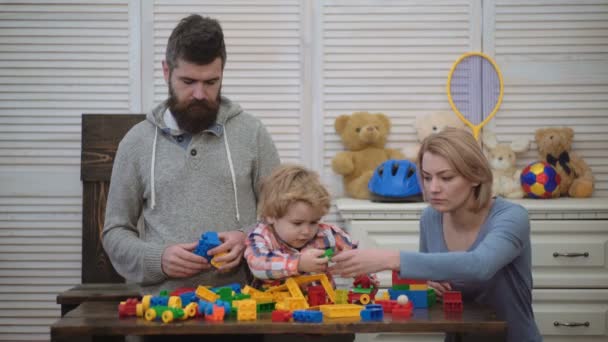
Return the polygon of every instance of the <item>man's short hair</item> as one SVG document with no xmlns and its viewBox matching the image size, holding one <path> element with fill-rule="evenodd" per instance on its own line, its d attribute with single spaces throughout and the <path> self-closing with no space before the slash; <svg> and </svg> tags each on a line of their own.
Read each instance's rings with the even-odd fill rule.
<svg viewBox="0 0 608 342">
<path fill-rule="evenodd" d="M 211 63 L 219 56 L 222 61 L 222 70 L 226 62 L 226 50 L 222 28 L 217 20 L 207 17 L 203 17 L 197 14 L 193 14 L 182 19 L 172 32 L 168 40 L 166 51 L 165 59 L 170 71 L 175 69 L 179 59 L 198 65 L 206 65 Z"/>
</svg>

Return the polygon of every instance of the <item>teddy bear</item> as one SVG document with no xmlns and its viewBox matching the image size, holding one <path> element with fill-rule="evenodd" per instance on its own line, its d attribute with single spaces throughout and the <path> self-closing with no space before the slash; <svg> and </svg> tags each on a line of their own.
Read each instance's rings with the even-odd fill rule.
<svg viewBox="0 0 608 342">
<path fill-rule="evenodd" d="M 493 177 L 492 192 L 493 196 L 502 196 L 508 198 L 524 198 L 524 193 L 520 182 L 521 169 L 516 168 L 516 153 L 524 152 L 528 150 L 530 141 L 526 139 L 515 140 L 509 144 L 499 144 L 495 134 L 489 130 L 484 130 L 482 137 L 483 147 L 491 167 Z"/>
<path fill-rule="evenodd" d="M 539 156 L 540 160 L 545 161 L 554 166 L 561 178 L 560 189 L 560 194 L 580 198 L 591 197 L 594 187 L 594 179 L 591 169 L 582 158 L 572 151 L 572 146 L 574 133 L 573 129 L 566 127 L 552 127 L 550 128 L 543 128 L 535 130 L 535 140 L 538 147 Z"/>
<path fill-rule="evenodd" d="M 395 149 L 385 148 L 386 141 L 390 131 L 391 125 L 390 119 L 382 113 L 356 112 L 349 115 L 340 115 L 335 119 L 334 127 L 347 151 L 339 152 L 332 160 L 332 168 L 335 173 L 343 176 L 343 183 L 346 194 L 352 198 L 367 199 L 371 197 L 368 188 L 368 184 L 376 168 L 385 161 L 391 159 L 404 159 L 403 153 Z"/>
<path fill-rule="evenodd" d="M 448 111 L 439 111 L 430 114 L 420 115 L 416 117 L 414 126 L 417 134 L 417 143 L 412 146 L 406 146 L 403 151 L 405 158 L 415 162 L 416 161 L 418 152 L 420 148 L 420 144 L 425 138 L 434 133 L 438 133 L 448 127 L 467 129 L 467 127 L 465 123 L 461 121 L 455 113 Z"/>
</svg>

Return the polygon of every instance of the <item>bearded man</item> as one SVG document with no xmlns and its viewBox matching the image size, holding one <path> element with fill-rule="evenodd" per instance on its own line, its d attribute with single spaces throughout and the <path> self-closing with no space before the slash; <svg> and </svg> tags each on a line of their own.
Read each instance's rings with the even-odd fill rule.
<svg viewBox="0 0 608 342">
<path fill-rule="evenodd" d="M 269 134 L 261 121 L 243 111 L 238 104 L 221 95 L 224 66 L 226 62 L 226 49 L 221 25 L 215 20 L 191 14 L 180 21 L 169 37 L 165 59 L 162 63 L 164 77 L 169 89 L 169 98 L 148 113 L 146 120 L 133 127 L 120 143 L 114 163 L 107 204 L 103 236 L 103 245 L 115 268 L 128 282 L 141 284 L 143 293 L 157 295 L 161 289 L 173 290 L 181 287 L 214 286 L 246 281 L 245 264 L 241 262 L 245 245 L 243 228 L 255 223 L 259 182 L 279 163 L 277 150 Z M 216 269 L 209 264 L 210 260 L 193 253 L 203 232 L 217 231 L 221 244 L 207 253 L 223 266 Z M 139 220 L 144 224 L 138 228 Z"/>
</svg>

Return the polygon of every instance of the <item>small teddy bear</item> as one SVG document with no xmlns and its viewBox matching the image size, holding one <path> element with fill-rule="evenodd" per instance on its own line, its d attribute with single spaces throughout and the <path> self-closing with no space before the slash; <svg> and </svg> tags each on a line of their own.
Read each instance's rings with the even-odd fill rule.
<svg viewBox="0 0 608 342">
<path fill-rule="evenodd" d="M 566 195 L 579 198 L 591 197 L 594 187 L 594 179 L 591 169 L 582 158 L 578 156 L 575 152 L 571 151 L 574 133 L 573 129 L 565 127 L 559 128 L 549 128 L 537 129 L 535 132 L 535 139 L 539 152 L 539 159 L 547 162 L 555 167 L 561 178 L 560 189 L 561 196 Z"/>
<path fill-rule="evenodd" d="M 506 144 L 499 144 L 495 134 L 488 130 L 484 130 L 482 140 L 484 144 L 483 146 L 492 170 L 493 177 L 492 192 L 493 196 L 502 196 L 508 198 L 524 198 L 524 193 L 521 185 L 520 178 L 521 170 L 516 168 L 516 153 L 524 152 L 528 150 L 530 141 L 527 139 L 513 141 L 510 145 Z"/>
<path fill-rule="evenodd" d="M 338 153 L 332 160 L 332 169 L 338 174 L 342 175 L 346 194 L 353 198 L 368 199 L 372 196 L 368 189 L 368 184 L 377 166 L 389 159 L 403 159 L 403 154 L 395 149 L 384 148 L 391 127 L 391 123 L 388 117 L 382 113 L 373 114 L 366 112 L 356 112 L 351 115 L 341 115 L 337 117 L 334 124 L 335 130 L 340 136 L 346 151 Z"/>
<path fill-rule="evenodd" d="M 418 152 L 420 148 L 420 144 L 425 138 L 434 133 L 438 133 L 448 127 L 466 129 L 467 127 L 458 117 L 455 113 L 448 111 L 440 111 L 429 114 L 419 115 L 416 117 L 414 126 L 417 134 L 417 143 L 414 145 L 405 147 L 403 151 L 405 158 L 415 162 L 416 161 Z"/>
</svg>

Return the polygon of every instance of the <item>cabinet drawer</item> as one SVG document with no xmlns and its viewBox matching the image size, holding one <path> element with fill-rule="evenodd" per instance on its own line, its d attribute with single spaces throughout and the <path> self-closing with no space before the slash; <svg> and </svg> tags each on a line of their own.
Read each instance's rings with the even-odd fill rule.
<svg viewBox="0 0 608 342">
<path fill-rule="evenodd" d="M 571 221 L 566 220 L 562 221 L 531 221 L 531 227 L 532 259 L 534 288 L 606 288 L 608 284 L 608 221 L 602 220 L 592 221 L 575 220 Z"/>
<path fill-rule="evenodd" d="M 606 323 L 608 319 L 608 289 L 573 290 L 561 289 L 534 289 L 533 294 L 533 307 L 537 324 L 542 335 L 546 337 L 584 336 L 592 340 L 606 340 L 608 336 Z"/>
</svg>

